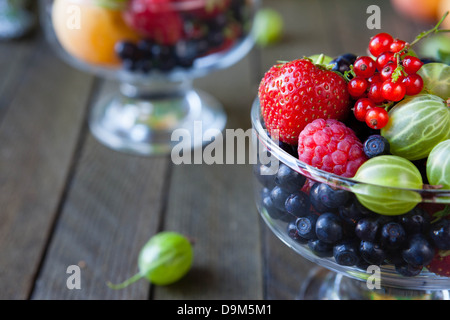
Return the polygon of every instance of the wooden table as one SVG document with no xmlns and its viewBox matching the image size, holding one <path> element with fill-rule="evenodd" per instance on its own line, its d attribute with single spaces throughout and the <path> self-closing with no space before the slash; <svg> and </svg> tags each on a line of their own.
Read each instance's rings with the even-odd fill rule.
<svg viewBox="0 0 450 320">
<path fill-rule="evenodd" d="M 245 300 L 296 299 L 302 284 L 313 265 L 286 247 L 264 225 L 255 208 L 252 191 L 252 171 L 250 165 L 173 165 L 170 156 L 138 157 L 115 152 L 97 142 L 88 129 L 86 119 L 92 105 L 101 94 L 113 88 L 115 84 L 74 69 L 60 60 L 45 41 L 41 31 L 21 40 L 0 43 L 0 299 L 28 299 L 121 299 L 228 299 Z M 279 11 L 284 16 L 285 28 L 283 41 L 264 49 L 254 48 L 250 54 L 234 66 L 194 81 L 196 86 L 214 95 L 225 106 L 228 117 L 228 128 L 250 129 L 249 111 L 263 73 L 278 60 L 287 60 L 318 53 L 335 56 L 348 51 L 364 55 L 370 36 L 380 31 L 367 29 L 367 8 L 375 1 L 363 0 L 266 0 L 263 4 Z M 122 281 L 137 272 L 137 258 L 140 248 L 152 235 L 163 230 L 178 231 L 195 240 L 194 252 L 195 258 L 192 270 L 180 281 L 172 285 L 159 287 L 142 280 L 122 290 L 111 290 L 105 283 Z M 389 1 L 376 1 L 381 10 L 381 29 L 408 41 L 423 28 L 399 16 L 392 10 Z M 80 266 L 81 289 L 67 288 L 67 268 L 72 265 Z"/>
</svg>

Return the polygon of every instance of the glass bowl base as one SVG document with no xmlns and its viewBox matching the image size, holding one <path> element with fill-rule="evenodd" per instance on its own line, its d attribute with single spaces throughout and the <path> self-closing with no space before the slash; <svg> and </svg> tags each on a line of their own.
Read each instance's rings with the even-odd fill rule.
<svg viewBox="0 0 450 320">
<path fill-rule="evenodd" d="M 222 105 L 217 99 L 207 93 L 197 89 L 190 89 L 176 94 L 164 94 L 145 97 L 139 96 L 138 98 L 127 96 L 121 93 L 117 93 L 112 96 L 106 96 L 95 105 L 90 115 L 89 124 L 91 131 L 95 138 L 103 144 L 114 150 L 137 155 L 145 156 L 170 154 L 172 149 L 176 146 L 178 150 L 190 150 L 200 147 L 210 142 L 224 130 L 227 118 Z M 211 134 L 205 142 L 203 131 Z"/>
<path fill-rule="evenodd" d="M 411 290 L 387 287 L 382 286 L 378 289 L 369 289 L 366 282 L 350 278 L 322 267 L 318 267 L 313 269 L 301 288 L 298 300 L 450 300 L 450 291 L 446 290 L 427 291 L 423 290 Z"/>
</svg>

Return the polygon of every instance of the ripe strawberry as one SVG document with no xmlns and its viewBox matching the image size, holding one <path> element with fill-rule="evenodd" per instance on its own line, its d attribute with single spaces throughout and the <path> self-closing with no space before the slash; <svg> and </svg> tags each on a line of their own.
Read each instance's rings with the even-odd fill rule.
<svg viewBox="0 0 450 320">
<path fill-rule="evenodd" d="M 308 59 L 298 59 L 287 63 L 275 65 L 266 73 L 261 82 L 258 90 L 262 113 L 267 129 L 275 136 L 274 132 L 278 133 L 279 140 L 293 145 L 297 144 L 299 134 L 307 124 L 318 118 L 343 120 L 350 111 L 350 99 L 346 82 L 342 76 L 332 71 L 327 70 L 320 66 L 315 65 Z"/>
<path fill-rule="evenodd" d="M 429 265 L 426 266 L 427 269 L 432 272 L 439 275 L 447 277 L 450 277 L 450 250 L 439 250 Z"/>
<path fill-rule="evenodd" d="M 124 12 L 124 19 L 129 26 L 138 32 L 156 42 L 163 45 L 174 45 L 183 35 L 183 29 L 184 23 L 182 18 L 179 13 L 174 8 L 171 0 L 131 0 L 127 8 Z"/>
</svg>

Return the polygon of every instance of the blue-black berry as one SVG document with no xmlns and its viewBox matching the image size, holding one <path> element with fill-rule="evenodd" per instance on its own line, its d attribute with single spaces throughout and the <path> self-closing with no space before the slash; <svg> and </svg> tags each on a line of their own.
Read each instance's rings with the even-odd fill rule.
<svg viewBox="0 0 450 320">
<path fill-rule="evenodd" d="M 371 158 L 382 155 L 386 155 L 390 154 L 390 145 L 386 138 L 380 135 L 371 135 L 365 141 L 363 146 L 363 150 L 367 157 Z"/>
</svg>

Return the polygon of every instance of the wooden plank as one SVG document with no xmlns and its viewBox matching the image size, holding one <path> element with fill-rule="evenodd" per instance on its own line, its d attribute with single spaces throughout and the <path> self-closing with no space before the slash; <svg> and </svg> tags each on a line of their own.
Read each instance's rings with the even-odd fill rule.
<svg viewBox="0 0 450 320">
<path fill-rule="evenodd" d="M 138 272 L 137 260 L 140 249 L 159 229 L 161 212 L 166 195 L 166 186 L 169 160 L 166 156 L 148 158 L 119 153 L 103 146 L 88 133 L 57 225 L 44 263 L 31 299 L 148 299 L 149 283 L 143 279 L 125 289 L 113 290 L 106 285 L 107 281 L 119 283 Z M 65 273 L 69 265 L 81 265 L 80 271 L 81 289 L 68 289 L 66 282 L 70 274 Z M 98 92 L 98 96 L 109 93 L 116 88 L 114 83 L 106 82 L 105 86 Z"/>
<path fill-rule="evenodd" d="M 62 63 L 44 43 L 27 49 L 34 51 L 32 60 L 26 65 L 27 69 L 20 80 L 20 85 L 15 89 L 14 94 L 0 125 L 0 206 L 2 206 L 0 232 L 0 250 L 2 257 L 0 264 L 0 280 L 2 287 L 0 299 L 24 299 L 28 297 L 48 239 L 63 190 L 84 117 L 85 107 L 92 83 L 92 77 L 77 71 Z M 11 62 L 16 58 L 10 55 Z"/>
<path fill-rule="evenodd" d="M 153 299 L 263 299 L 262 264 L 259 219 L 253 199 L 252 170 L 249 161 L 249 143 L 246 150 L 235 150 L 235 152 L 246 152 L 246 164 L 226 163 L 225 158 L 227 154 L 224 148 L 224 164 L 186 164 L 174 166 L 172 175 L 169 201 L 165 217 L 164 229 L 175 230 L 194 239 L 194 264 L 190 273 L 177 284 L 165 287 L 154 287 Z M 252 61 L 254 52 L 252 51 L 248 56 L 226 70 L 220 70 L 195 81 L 196 87 L 208 92 L 214 96 L 223 104 L 228 116 L 227 129 L 234 133 L 234 129 L 241 129 L 245 131 L 250 128 L 250 109 L 257 92 Z M 233 142 L 224 134 L 225 144 Z"/>
<path fill-rule="evenodd" d="M 11 101 L 14 97 L 17 88 L 25 73 L 33 55 L 35 54 L 34 48 L 38 45 L 40 38 L 36 37 L 13 41 L 0 41 L 0 70 L 2 70 L 2 74 L 0 78 L 0 115 L 4 115 L 6 113 Z"/>
<path fill-rule="evenodd" d="M 165 229 L 178 231 L 193 239 L 194 243 L 194 264 L 192 269 L 185 278 L 178 283 L 170 286 L 154 288 L 154 299 L 262 299 L 262 279 L 260 238 L 258 220 L 252 194 L 252 181 L 250 168 L 245 165 L 181 165 L 174 168 L 169 201 L 165 219 Z"/>
</svg>

